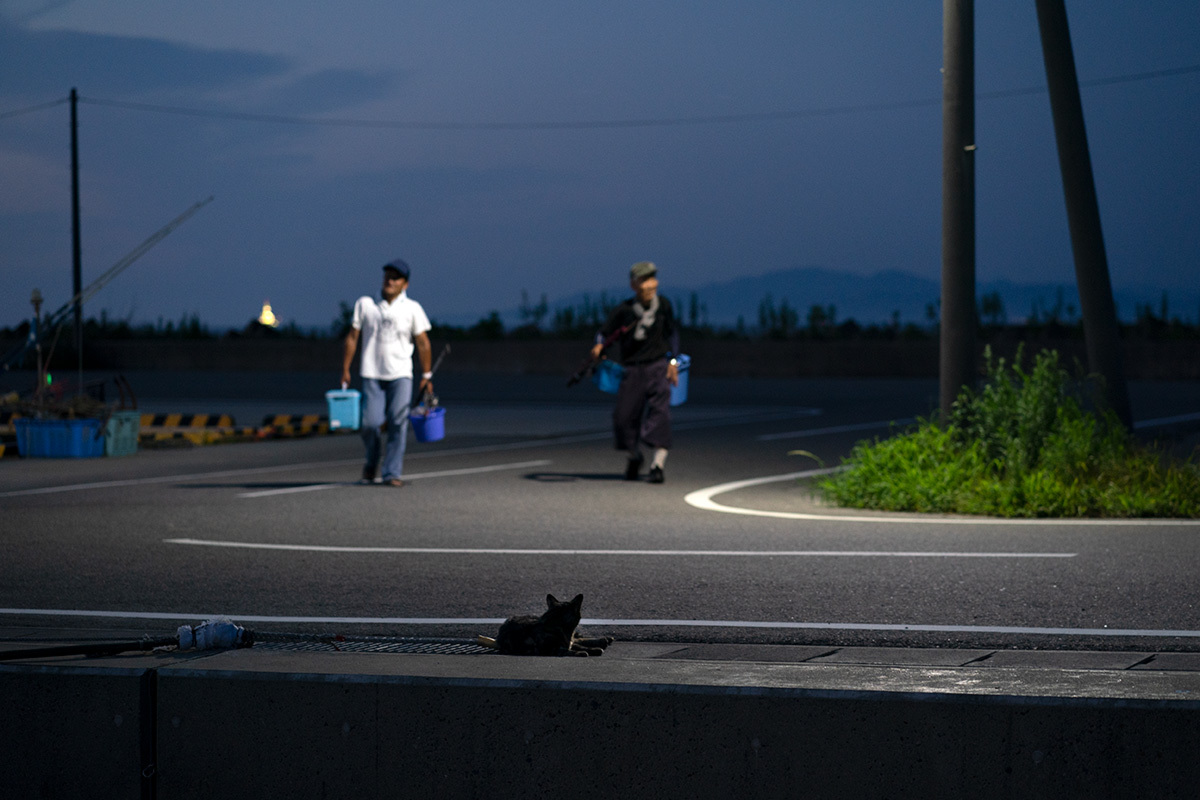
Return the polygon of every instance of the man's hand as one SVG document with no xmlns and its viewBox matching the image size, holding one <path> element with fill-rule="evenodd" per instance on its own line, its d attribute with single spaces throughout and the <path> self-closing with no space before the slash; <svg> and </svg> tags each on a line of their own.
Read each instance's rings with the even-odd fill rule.
<svg viewBox="0 0 1200 800">
<path fill-rule="evenodd" d="M 667 379 L 672 386 L 678 386 L 678 368 L 674 359 L 671 359 L 668 364 L 667 371 Z"/>
</svg>

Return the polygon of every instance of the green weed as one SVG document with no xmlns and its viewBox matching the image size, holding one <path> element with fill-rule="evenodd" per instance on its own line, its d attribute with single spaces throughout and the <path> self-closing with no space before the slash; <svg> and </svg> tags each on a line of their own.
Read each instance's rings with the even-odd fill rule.
<svg viewBox="0 0 1200 800">
<path fill-rule="evenodd" d="M 921 419 L 915 428 L 888 439 L 859 442 L 842 464 L 847 469 L 821 480 L 818 485 L 827 500 L 842 506 L 901 511 L 975 514 L 1008 517 L 1200 517 L 1200 466 L 1194 458 L 1182 463 L 1136 443 L 1112 414 L 1086 395 L 1059 364 L 1056 351 L 1041 351 L 1028 373 L 1020 366 L 1021 350 L 1011 366 L 1003 359 L 994 360 L 988 351 L 986 383 L 978 392 L 964 390 L 943 419 Z"/>
</svg>

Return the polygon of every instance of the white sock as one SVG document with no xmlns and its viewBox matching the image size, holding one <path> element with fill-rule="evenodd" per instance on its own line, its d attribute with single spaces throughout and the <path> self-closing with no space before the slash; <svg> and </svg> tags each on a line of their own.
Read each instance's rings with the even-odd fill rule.
<svg viewBox="0 0 1200 800">
<path fill-rule="evenodd" d="M 652 464 L 651 467 L 656 467 L 660 469 L 664 468 L 668 453 L 667 448 L 657 448 L 654 453 Z"/>
</svg>

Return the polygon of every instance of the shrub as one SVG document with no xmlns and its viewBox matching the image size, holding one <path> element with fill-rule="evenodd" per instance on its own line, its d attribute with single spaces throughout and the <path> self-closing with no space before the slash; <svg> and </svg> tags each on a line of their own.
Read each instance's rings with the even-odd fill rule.
<svg viewBox="0 0 1200 800">
<path fill-rule="evenodd" d="M 1200 467 L 1193 458 L 1183 463 L 1136 443 L 1112 413 L 1084 395 L 1059 364 L 1056 351 L 1041 352 L 1029 373 L 1020 368 L 1021 350 L 1012 366 L 987 354 L 987 379 L 981 391 L 963 390 L 945 420 L 921 420 L 914 429 L 885 440 L 858 443 L 844 463 L 847 469 L 819 482 L 826 498 L 841 506 L 902 511 L 980 514 L 1007 517 L 1200 517 Z"/>
</svg>

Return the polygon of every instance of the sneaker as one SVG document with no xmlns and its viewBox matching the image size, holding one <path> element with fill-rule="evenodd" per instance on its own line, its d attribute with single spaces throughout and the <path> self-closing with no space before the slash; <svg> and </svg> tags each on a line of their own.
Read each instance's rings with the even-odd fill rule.
<svg viewBox="0 0 1200 800">
<path fill-rule="evenodd" d="M 375 482 L 376 472 L 376 468 L 369 466 L 363 467 L 362 476 L 360 483 L 363 484 L 370 484 Z"/>
<path fill-rule="evenodd" d="M 664 477 L 663 468 L 656 466 L 652 466 L 649 471 L 648 479 L 650 483 L 657 484 L 662 484 L 664 481 Z"/>
<path fill-rule="evenodd" d="M 639 479 L 640 469 L 643 463 L 642 459 L 628 459 L 624 479 L 628 481 L 635 481 Z"/>
</svg>

